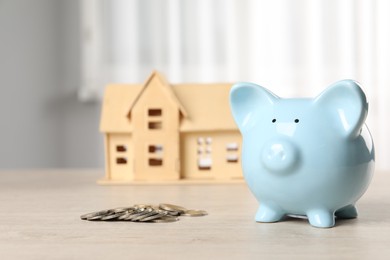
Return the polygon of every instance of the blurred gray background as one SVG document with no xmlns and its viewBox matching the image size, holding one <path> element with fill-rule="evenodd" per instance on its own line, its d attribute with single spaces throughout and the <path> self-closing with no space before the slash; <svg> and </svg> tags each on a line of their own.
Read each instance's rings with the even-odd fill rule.
<svg viewBox="0 0 390 260">
<path fill-rule="evenodd" d="M 376 169 L 390 169 L 388 157 L 390 150 L 390 122 L 388 118 L 390 91 L 390 32 L 388 28 L 390 21 L 390 0 L 358 0 L 354 1 L 322 0 L 196 0 L 0 0 L 0 169 L 81 168 L 104 168 L 103 136 L 99 132 L 101 98 L 106 82 L 142 83 L 154 69 L 161 71 L 169 82 L 225 82 L 252 81 L 270 89 L 282 97 L 299 96 L 315 96 L 327 86 L 340 79 L 350 78 L 361 82 L 371 105 L 367 121 L 375 141 L 377 158 Z"/>
<path fill-rule="evenodd" d="M 81 103 L 77 97 L 77 91 L 80 85 L 80 14 L 79 1 L 71 0 L 65 1 L 37 0 L 33 1 L 15 0 L 0 1 L 0 82 L 1 86 L 0 101 L 0 169 L 47 168 L 67 167 L 80 168 L 91 168 L 104 167 L 103 138 L 98 131 L 100 111 L 100 106 L 99 102 Z"/>
</svg>

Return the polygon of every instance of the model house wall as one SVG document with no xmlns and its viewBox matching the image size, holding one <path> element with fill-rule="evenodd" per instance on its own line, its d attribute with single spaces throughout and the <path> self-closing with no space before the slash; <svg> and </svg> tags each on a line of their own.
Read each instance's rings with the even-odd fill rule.
<svg viewBox="0 0 390 260">
<path fill-rule="evenodd" d="M 171 181 L 184 179 L 189 180 L 224 180 L 242 178 L 240 161 L 241 137 L 230 114 L 228 99 L 231 84 L 187 84 L 171 85 L 157 72 L 153 72 L 144 84 L 138 85 L 115 84 L 107 86 L 103 103 L 102 115 L 100 128 L 105 137 L 106 176 L 103 181 L 115 183 L 138 181 Z"/>
</svg>

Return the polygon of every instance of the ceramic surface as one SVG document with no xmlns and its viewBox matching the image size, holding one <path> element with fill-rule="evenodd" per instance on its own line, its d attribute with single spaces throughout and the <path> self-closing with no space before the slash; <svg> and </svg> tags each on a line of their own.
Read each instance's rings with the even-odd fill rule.
<svg viewBox="0 0 390 260">
<path fill-rule="evenodd" d="M 315 98 L 300 98 L 288 99 L 280 98 L 263 87 L 250 83 L 238 83 L 231 88 L 230 101 L 233 116 L 243 136 L 242 164 L 245 180 L 260 204 L 254 220 L 261 222 L 274 222 L 282 220 L 286 215 L 305 215 L 313 227 L 331 227 L 335 225 L 335 218 L 354 218 L 358 216 L 355 204 L 367 189 L 373 174 L 375 157 L 373 141 L 365 122 L 368 110 L 368 105 L 365 94 L 357 83 L 351 80 L 343 80 L 332 85 Z"/>
</svg>

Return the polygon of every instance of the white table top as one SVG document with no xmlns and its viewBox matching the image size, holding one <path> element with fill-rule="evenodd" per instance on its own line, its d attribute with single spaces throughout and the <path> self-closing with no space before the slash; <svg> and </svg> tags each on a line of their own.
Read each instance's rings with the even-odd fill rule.
<svg viewBox="0 0 390 260">
<path fill-rule="evenodd" d="M 0 245 L 1 259 L 146 259 L 242 259 L 299 258 L 316 259 L 321 258 L 332 259 L 390 259 L 390 173 L 376 173 L 369 189 L 357 205 L 360 215 L 356 220 L 336 220 L 336 227 L 329 229 L 312 228 L 304 219 L 292 219 L 282 222 L 270 224 L 257 223 L 253 220 L 258 204 L 244 183 L 226 184 L 154 185 L 114 186 L 98 186 L 94 182 L 105 174 L 99 171 L 57 170 L 33 171 L 0 171 Z M 204 209 L 210 213 L 206 217 L 181 217 L 179 222 L 161 224 L 122 222 L 92 222 L 80 220 L 80 215 L 92 211 L 123 206 L 130 206 L 136 203 L 146 203 L 157 204 L 161 202 L 177 204 L 189 208 Z"/>
</svg>

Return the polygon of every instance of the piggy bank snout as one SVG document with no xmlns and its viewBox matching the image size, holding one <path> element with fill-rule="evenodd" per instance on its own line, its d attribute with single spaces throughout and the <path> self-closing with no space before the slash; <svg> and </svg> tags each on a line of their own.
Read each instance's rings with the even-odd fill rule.
<svg viewBox="0 0 390 260">
<path fill-rule="evenodd" d="M 262 153 L 262 157 L 261 159 L 264 166 L 269 170 L 273 172 L 277 172 L 290 171 L 294 169 L 298 163 L 299 155 L 297 147 L 291 142 L 287 140 L 272 140 L 265 143 L 263 147 Z"/>
</svg>

